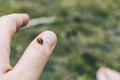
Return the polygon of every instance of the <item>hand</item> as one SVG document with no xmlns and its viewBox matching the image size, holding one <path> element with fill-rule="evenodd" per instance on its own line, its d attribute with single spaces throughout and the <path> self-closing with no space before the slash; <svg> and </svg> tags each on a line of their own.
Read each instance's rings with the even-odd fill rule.
<svg viewBox="0 0 120 80">
<path fill-rule="evenodd" d="M 120 73 L 110 69 L 106 68 L 100 68 L 97 73 L 97 80 L 120 80 Z"/>
<path fill-rule="evenodd" d="M 46 31 L 37 36 L 37 38 L 36 38 L 31 42 L 29 46 L 25 51 L 23 55 L 19 61 L 16 65 L 16 66 L 12 68 L 10 65 L 10 58 L 9 60 L 10 52 L 10 46 L 11 40 L 16 31 L 17 31 L 23 26 L 27 24 L 29 20 L 29 16 L 26 14 L 12 14 L 8 15 L 0 17 L 0 80 L 39 80 L 40 75 L 43 69 L 51 54 L 56 44 L 57 40 L 56 36 L 53 32 L 49 31 Z M 43 40 L 43 44 L 39 44 L 36 39 L 39 37 L 41 37 Z"/>
</svg>

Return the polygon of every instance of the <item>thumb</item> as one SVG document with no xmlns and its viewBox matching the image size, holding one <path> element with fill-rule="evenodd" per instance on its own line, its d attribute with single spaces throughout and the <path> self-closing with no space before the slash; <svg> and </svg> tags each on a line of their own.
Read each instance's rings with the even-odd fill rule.
<svg viewBox="0 0 120 80">
<path fill-rule="evenodd" d="M 19 80 L 19 76 L 20 78 L 20 80 L 38 80 L 41 73 L 43 69 L 51 54 L 56 44 L 57 40 L 56 36 L 53 32 L 49 31 L 46 31 L 42 33 L 34 39 L 26 50 L 25 52 L 17 64 L 13 69 L 14 70 L 10 70 L 12 71 L 8 73 L 14 75 L 15 73 L 16 77 L 15 75 L 16 78 L 12 80 Z M 37 37 L 38 39 L 40 36 L 43 40 L 43 42 L 42 43 L 38 43 L 37 41 Z"/>
<path fill-rule="evenodd" d="M 120 78 L 120 73 L 116 71 L 106 68 L 100 68 L 97 73 L 97 80 L 119 80 Z"/>
</svg>

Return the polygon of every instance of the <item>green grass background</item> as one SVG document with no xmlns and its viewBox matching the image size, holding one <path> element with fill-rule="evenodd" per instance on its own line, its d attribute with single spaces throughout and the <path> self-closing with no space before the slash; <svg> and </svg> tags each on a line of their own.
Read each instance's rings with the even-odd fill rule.
<svg viewBox="0 0 120 80">
<path fill-rule="evenodd" d="M 96 80 L 96 71 L 102 66 L 111 68 L 115 70 L 120 71 L 120 0 L 0 0 L 0 16 L 12 13 L 25 13 L 29 14 L 31 18 L 44 17 L 55 16 L 57 17 L 57 21 L 55 23 L 47 25 L 38 25 L 38 26 L 27 29 L 17 32 L 13 39 L 11 47 L 11 64 L 14 66 L 17 62 L 26 48 L 29 44 L 40 32 L 48 30 L 55 32 L 58 38 L 58 42 L 56 47 L 48 63 L 43 71 L 43 73 L 41 76 L 40 80 Z M 33 63 L 31 62 L 31 64 L 35 64 Z"/>
</svg>

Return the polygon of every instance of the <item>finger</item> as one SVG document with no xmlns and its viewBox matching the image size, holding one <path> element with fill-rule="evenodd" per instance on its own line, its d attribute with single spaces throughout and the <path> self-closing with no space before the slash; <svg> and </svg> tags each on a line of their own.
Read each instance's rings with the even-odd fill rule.
<svg viewBox="0 0 120 80">
<path fill-rule="evenodd" d="M 97 80 L 119 80 L 120 78 L 120 73 L 110 69 L 106 68 L 100 68 L 97 73 Z"/>
<path fill-rule="evenodd" d="M 5 73 L 10 69 L 11 69 L 11 67 L 9 63 L 10 63 L 9 60 L 10 51 L 10 47 L 11 39 L 14 34 L 16 31 L 17 30 L 22 26 L 28 23 L 29 18 L 28 15 L 24 14 L 12 14 L 8 15 L 0 17 L 0 38 L 1 36 L 0 41 L 0 75 L 1 75 Z"/>
<path fill-rule="evenodd" d="M 34 39 L 26 50 L 24 54 L 20 60 L 17 64 L 13 69 L 13 71 L 12 69 L 13 73 L 17 73 L 18 77 L 19 77 L 20 74 L 21 78 L 23 78 L 23 80 L 25 79 L 26 80 L 38 80 L 41 73 L 43 69 L 51 54 L 56 44 L 57 40 L 56 36 L 53 32 L 49 31 L 46 31 L 42 33 Z M 37 38 L 39 38 L 40 36 L 43 40 L 43 45 L 41 42 L 41 44 L 37 42 Z"/>
</svg>

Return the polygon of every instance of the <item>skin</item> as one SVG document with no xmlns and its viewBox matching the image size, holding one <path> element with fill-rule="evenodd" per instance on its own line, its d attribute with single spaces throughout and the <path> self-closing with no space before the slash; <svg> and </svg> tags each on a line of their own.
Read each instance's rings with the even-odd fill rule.
<svg viewBox="0 0 120 80">
<path fill-rule="evenodd" d="M 55 46 L 57 41 L 57 37 L 56 36 L 53 32 L 49 31 L 47 31 L 43 32 L 36 37 L 30 44 L 23 54 L 23 55 L 16 65 L 15 67 L 11 67 L 10 62 L 10 48 L 11 40 L 16 31 L 18 31 L 21 27 L 26 25 L 27 24 L 29 20 L 29 16 L 26 14 L 10 14 L 8 15 L 7 15 L 0 17 L 0 51 L 0 80 L 39 80 L 41 74 L 43 69 L 49 58 Z M 97 73 L 97 80 L 119 80 L 120 78 L 120 73 L 117 72 L 113 70 L 111 70 L 107 68 L 100 68 Z M 42 40 L 44 41 L 42 45 L 37 42 L 37 38 L 41 37 L 40 38 L 44 39 Z M 31 63 L 32 61 L 32 65 Z"/>
<path fill-rule="evenodd" d="M 10 48 L 11 40 L 16 31 L 17 31 L 23 26 L 27 24 L 29 20 L 29 16 L 26 14 L 10 14 L 8 15 L 7 15 L 0 17 L 0 38 L 1 36 L 0 43 L 0 80 L 39 80 L 39 78 L 43 69 L 51 54 L 56 44 L 57 40 L 56 36 L 53 32 L 49 31 L 47 31 L 43 32 L 36 37 L 30 44 L 23 54 L 23 55 L 16 65 L 15 67 L 11 67 L 10 64 Z M 41 45 L 36 41 L 38 37 L 41 37 L 44 41 L 44 43 L 45 44 Z M 32 61 L 32 65 L 31 63 Z"/>
<path fill-rule="evenodd" d="M 103 67 L 99 69 L 97 73 L 97 80 L 120 80 L 120 73 L 116 71 L 112 70 L 108 68 L 103 68 Z"/>
</svg>

